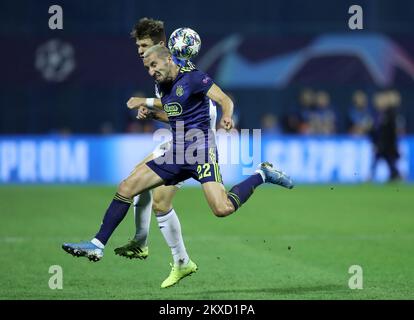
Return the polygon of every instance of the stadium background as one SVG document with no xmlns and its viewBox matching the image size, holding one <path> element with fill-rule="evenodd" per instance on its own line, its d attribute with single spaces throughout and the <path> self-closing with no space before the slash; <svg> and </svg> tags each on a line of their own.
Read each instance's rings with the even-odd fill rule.
<svg viewBox="0 0 414 320">
<path fill-rule="evenodd" d="M 0 201 L 2 257 L 2 286 L 0 298 L 76 298 L 132 298 L 227 299 L 229 292 L 242 299 L 313 298 L 412 298 L 413 272 L 407 268 L 414 260 L 407 254 L 413 239 L 413 222 L 409 200 L 414 179 L 414 26 L 412 1 L 287 1 L 212 1 L 196 3 L 192 1 L 36 1 L 21 0 L 0 2 Z M 105 266 L 78 265 L 60 252 L 59 243 L 73 237 L 86 237 L 99 219 L 117 183 L 156 145 L 150 132 L 156 128 L 152 124 L 138 125 L 124 104 L 136 92 L 153 96 L 153 84 L 137 56 L 135 45 L 128 34 L 137 19 L 146 16 L 164 20 L 168 35 L 177 27 L 188 26 L 198 31 L 202 40 L 201 54 L 193 61 L 235 99 L 238 128 L 263 128 L 263 118 L 271 113 L 280 124 L 262 136 L 260 157 L 273 159 L 299 183 L 296 193 L 284 193 L 277 206 L 265 203 L 273 190 L 265 187 L 235 221 L 214 222 L 198 189 L 186 188 L 175 204 L 182 212 L 182 225 L 191 251 L 214 256 L 214 261 L 198 256 L 201 265 L 221 268 L 217 275 L 226 289 L 218 290 L 208 287 L 216 278 L 200 274 L 200 288 L 192 291 L 190 281 L 177 289 L 178 295 L 128 288 L 115 281 L 128 279 L 132 273 L 130 264 L 103 290 L 69 276 L 62 294 L 47 288 L 47 267 L 54 263 L 83 272 L 83 277 L 94 277 L 106 282 L 106 270 L 124 262 L 108 254 Z M 398 166 L 408 185 L 382 185 L 388 174 L 385 164 L 381 163 L 374 181 L 376 185 L 366 184 L 372 160 L 372 147 L 367 136 L 352 137 L 346 133 L 346 116 L 352 93 L 357 89 L 365 91 L 370 97 L 379 90 L 396 89 L 402 97 L 399 111 L 403 125 Z M 298 108 L 298 96 L 303 88 L 328 91 L 337 117 L 337 131 L 333 134 L 320 136 L 293 134 L 284 129 L 284 117 Z M 156 287 L 165 272 L 159 265 L 166 266 L 168 253 L 154 227 L 153 247 L 164 253 L 141 269 L 146 288 Z M 347 288 L 347 267 L 359 261 L 370 267 L 371 287 L 358 295 Z M 267 271 L 255 282 L 239 279 L 227 262 L 245 255 L 248 259 L 238 271 L 250 275 L 256 258 L 253 253 L 246 253 L 246 248 L 258 254 Z M 255 158 L 239 166 L 222 166 L 225 183 L 231 184 L 242 179 L 243 169 L 251 170 L 260 160 Z M 349 7 L 353 4 L 362 5 L 364 30 L 348 29 Z M 50 30 L 48 8 L 55 3 L 63 7 L 63 30 Z M 130 236 L 131 226 L 124 223 L 117 232 L 113 245 L 120 244 Z M 220 236 L 229 242 L 217 252 L 205 251 L 205 240 L 217 247 Z M 185 215 L 194 208 L 186 199 L 201 202 L 196 220 Z M 19 261 L 21 249 L 30 262 Z M 249 217 L 258 213 L 261 219 L 252 223 Z M 276 251 L 276 257 L 268 258 L 268 250 Z M 292 257 L 291 246 L 298 249 Z M 58 221 L 68 221 L 63 228 Z"/>
<path fill-rule="evenodd" d="M 152 82 L 137 58 L 134 43 L 128 35 L 138 17 L 153 16 L 164 20 L 168 34 L 178 27 L 185 25 L 196 29 L 202 37 L 202 51 L 194 62 L 210 74 L 234 99 L 237 109 L 237 128 L 264 128 L 265 119 L 270 116 L 271 133 L 291 134 L 284 124 L 288 115 L 298 111 L 298 96 L 302 89 L 325 90 L 331 97 L 331 107 L 336 115 L 336 135 L 347 134 L 346 117 L 351 104 L 352 91 L 364 90 L 370 97 L 379 90 L 397 89 L 401 96 L 401 104 L 398 111 L 403 121 L 400 169 L 406 180 L 413 181 L 413 126 L 414 48 L 412 42 L 414 26 L 410 15 L 413 5 L 408 1 L 395 5 L 389 1 L 382 1 L 361 3 L 365 11 L 363 19 L 364 29 L 351 31 L 348 26 L 350 2 L 344 1 L 334 4 L 327 0 L 314 3 L 300 1 L 261 2 L 253 6 L 246 2 L 236 5 L 231 1 L 220 5 L 220 10 L 215 9 L 214 3 L 189 10 L 195 6 L 183 0 L 179 6 L 162 2 L 147 3 L 139 1 L 104 2 L 98 1 L 64 1 L 64 30 L 49 30 L 48 25 L 50 1 L 21 1 L 14 3 L 8 1 L 1 4 L 1 38 L 2 42 L 0 88 L 2 114 L 0 126 L 1 183 L 82 182 L 115 183 L 130 169 L 130 161 L 122 169 L 112 150 L 114 139 L 109 139 L 101 142 L 108 151 L 99 158 L 101 166 L 92 172 L 87 172 L 87 179 L 79 180 L 75 177 L 42 179 L 40 169 L 50 165 L 42 163 L 48 153 L 57 154 L 56 139 L 82 134 L 93 134 L 102 137 L 114 134 L 152 132 L 156 127 L 152 124 L 139 125 L 124 104 L 130 96 L 138 92 L 147 96 L 153 96 Z M 333 149 L 342 149 L 342 140 L 336 140 L 331 135 L 326 142 L 323 137 L 315 141 L 317 152 L 308 152 L 309 143 L 296 137 L 304 154 L 302 163 L 288 168 L 298 182 L 360 182 L 368 179 L 370 158 L 361 173 L 358 155 L 370 153 L 369 140 L 361 150 L 357 141 L 349 152 L 341 158 L 344 162 L 330 167 L 330 173 L 309 177 L 300 175 L 300 168 L 309 166 L 308 172 L 321 170 L 323 158 L 315 155 L 327 152 L 326 145 L 334 143 Z M 22 144 L 22 139 L 9 134 L 25 134 L 23 142 L 28 142 L 28 134 L 54 135 L 45 156 L 41 156 L 44 147 L 33 140 L 33 145 Z M 148 151 L 136 146 L 126 156 L 118 153 L 119 158 L 141 159 Z M 84 159 L 88 168 L 98 161 L 93 157 L 95 144 L 86 141 L 88 152 Z M 380 163 L 375 181 L 384 181 L 388 175 L 385 165 Z M 227 183 L 233 183 L 241 177 L 223 170 Z M 261 156 L 270 155 L 272 144 L 265 139 Z M 337 171 L 355 171 L 355 178 L 343 177 Z M 20 173 L 30 166 L 37 172 L 28 177 Z M 178 11 L 173 16 L 164 8 L 172 6 Z M 71 147 L 68 155 L 77 158 Z M 285 139 L 274 134 L 272 140 Z M 155 145 L 149 137 L 145 144 Z M 285 163 L 283 159 L 276 157 L 275 161 Z M 107 171 L 102 179 L 102 170 Z M 345 162 L 350 157 L 355 159 Z"/>
</svg>

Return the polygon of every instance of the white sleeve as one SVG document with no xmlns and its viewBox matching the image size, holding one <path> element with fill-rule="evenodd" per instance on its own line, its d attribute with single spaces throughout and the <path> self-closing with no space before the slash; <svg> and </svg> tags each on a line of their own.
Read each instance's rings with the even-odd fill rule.
<svg viewBox="0 0 414 320">
<path fill-rule="evenodd" d="M 212 131 L 215 132 L 216 130 L 217 112 L 217 110 L 216 103 L 210 99 L 209 100 L 209 106 L 210 124 L 210 129 L 214 130 Z"/>
<path fill-rule="evenodd" d="M 159 91 L 159 87 L 157 83 L 155 83 L 155 94 L 156 98 L 160 99 L 161 97 Z"/>
</svg>

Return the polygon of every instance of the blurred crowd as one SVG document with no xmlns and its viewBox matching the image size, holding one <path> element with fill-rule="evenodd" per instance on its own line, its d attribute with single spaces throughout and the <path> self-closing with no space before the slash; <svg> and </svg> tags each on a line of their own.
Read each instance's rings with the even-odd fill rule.
<svg viewBox="0 0 414 320">
<path fill-rule="evenodd" d="M 316 91 L 306 88 L 300 92 L 298 99 L 298 105 L 294 111 L 283 116 L 281 125 L 283 133 L 307 135 L 324 135 L 341 134 L 345 133 L 357 136 L 371 135 L 380 125 L 383 113 L 389 113 L 391 109 L 395 115 L 394 121 L 396 126 L 396 130 L 400 134 L 404 133 L 405 121 L 398 111 L 401 104 L 401 98 L 400 93 L 396 90 L 387 90 L 379 91 L 369 97 L 367 93 L 361 90 L 356 90 L 350 98 L 350 104 L 345 117 L 344 127 L 340 128 L 339 123 L 339 117 L 337 113 L 337 108 L 332 104 L 330 94 L 322 90 Z M 270 121 L 264 118 L 262 122 L 264 124 Z M 273 123 L 279 123 L 275 119 Z"/>
<path fill-rule="evenodd" d="M 370 96 L 362 90 L 355 90 L 350 98 L 350 104 L 345 117 L 344 128 L 338 129 L 338 119 L 337 108 L 332 104 L 330 96 L 325 90 L 315 91 L 305 87 L 298 96 L 298 105 L 293 112 L 285 114 L 280 125 L 277 115 L 269 113 L 262 117 L 262 127 L 264 132 L 275 133 L 282 132 L 290 134 L 311 135 L 329 135 L 345 133 L 354 136 L 361 136 L 369 138 L 372 143 L 374 158 L 371 174 L 374 176 L 377 164 L 382 159 L 386 162 L 390 173 L 389 180 L 393 181 L 401 179 L 396 163 L 400 156 L 398 148 L 398 137 L 405 133 L 405 120 L 399 112 L 401 104 L 401 96 L 399 91 L 392 89 L 379 91 Z"/>
</svg>

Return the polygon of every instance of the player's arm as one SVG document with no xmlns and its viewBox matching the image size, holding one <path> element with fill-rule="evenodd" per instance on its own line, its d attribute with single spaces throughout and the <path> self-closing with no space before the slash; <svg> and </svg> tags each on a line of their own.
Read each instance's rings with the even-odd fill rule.
<svg viewBox="0 0 414 320">
<path fill-rule="evenodd" d="M 169 120 L 167 114 L 163 111 L 154 110 L 152 111 L 151 112 L 150 110 L 152 119 L 167 123 L 169 123 Z"/>
<path fill-rule="evenodd" d="M 151 119 L 159 121 L 168 123 L 169 122 L 167 114 L 163 111 L 157 109 L 157 110 L 154 109 L 150 110 L 146 107 L 142 106 L 138 108 L 138 112 L 136 118 L 140 120 Z"/>
<path fill-rule="evenodd" d="M 163 111 L 161 99 L 155 98 L 132 97 L 128 100 L 127 105 L 129 109 L 138 109 L 137 118 L 141 120 L 144 119 L 154 119 L 159 121 L 168 123 L 169 122 L 167 114 Z"/>
<path fill-rule="evenodd" d="M 234 106 L 232 101 L 217 85 L 213 84 L 208 91 L 206 95 L 212 100 L 216 102 L 221 106 L 222 110 L 222 117 L 220 121 L 220 125 L 225 129 L 228 130 L 232 129 L 233 125 L 232 114 L 233 116 L 233 110 Z"/>
<path fill-rule="evenodd" d="M 127 106 L 129 109 L 133 109 L 142 107 L 146 107 L 150 109 L 154 108 L 157 109 L 163 110 L 161 99 L 155 98 L 148 98 L 136 97 L 132 97 L 127 101 Z"/>
</svg>

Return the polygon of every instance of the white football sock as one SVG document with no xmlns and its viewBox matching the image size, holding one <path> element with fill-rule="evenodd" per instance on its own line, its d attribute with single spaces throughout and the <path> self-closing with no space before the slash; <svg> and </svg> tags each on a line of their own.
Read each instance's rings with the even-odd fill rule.
<svg viewBox="0 0 414 320">
<path fill-rule="evenodd" d="M 169 212 L 163 215 L 157 215 L 157 219 L 160 230 L 164 237 L 167 243 L 171 250 L 173 257 L 175 265 L 186 265 L 189 261 L 189 257 L 187 253 L 185 248 L 181 231 L 181 226 L 178 217 L 173 208 Z"/>
<path fill-rule="evenodd" d="M 258 169 L 254 171 L 256 172 L 255 173 L 261 174 L 260 175 L 262 178 L 263 182 L 267 181 L 265 179 L 265 175 L 263 171 L 264 170 Z"/>
<path fill-rule="evenodd" d="M 138 196 L 134 197 L 134 214 L 136 229 L 136 233 L 134 239 L 138 242 L 141 247 L 147 246 L 147 240 L 150 226 L 153 197 L 152 196 L 152 191 L 149 190 L 144 192 Z"/>
<path fill-rule="evenodd" d="M 91 240 L 91 244 L 92 243 L 96 246 L 101 249 L 104 249 L 105 247 L 104 243 L 103 245 L 101 241 L 96 238 L 94 238 Z"/>
</svg>

